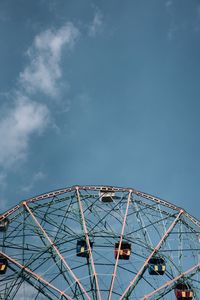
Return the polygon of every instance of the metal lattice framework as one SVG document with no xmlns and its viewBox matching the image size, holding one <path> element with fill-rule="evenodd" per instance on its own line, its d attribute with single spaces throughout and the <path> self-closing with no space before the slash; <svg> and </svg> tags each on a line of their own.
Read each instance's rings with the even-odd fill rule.
<svg viewBox="0 0 200 300">
<path fill-rule="evenodd" d="M 47 193 L 24 201 L 0 216 L 0 221 L 9 219 L 9 225 L 7 230 L 0 233 L 0 256 L 8 260 L 8 267 L 5 275 L 0 275 L 0 299 L 48 299 L 52 300 L 57 299 L 103 300 L 146 299 L 175 299 L 174 288 L 179 281 L 190 283 L 194 299 L 200 299 L 200 222 L 181 208 L 158 198 L 131 188 L 120 188 L 108 186 L 76 186 Z M 161 276 L 151 276 L 148 271 L 149 261 L 157 255 L 165 259 L 166 265 L 166 272 Z M 120 259 L 120 251 L 114 257 L 114 247 L 117 242 L 120 250 L 124 241 L 131 244 L 131 254 L 128 260 Z M 88 256 L 84 257 L 77 256 L 77 244 L 78 240 L 84 240 L 87 246 Z M 112 201 L 102 202 L 102 195 L 107 193 L 112 194 Z"/>
</svg>

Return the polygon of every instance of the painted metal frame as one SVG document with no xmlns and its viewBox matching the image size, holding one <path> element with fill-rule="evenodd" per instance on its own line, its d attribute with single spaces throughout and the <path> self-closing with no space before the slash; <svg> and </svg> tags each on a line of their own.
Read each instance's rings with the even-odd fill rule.
<svg viewBox="0 0 200 300">
<path fill-rule="evenodd" d="M 200 283 L 199 268 L 200 248 L 197 241 L 200 235 L 200 221 L 193 217 L 183 209 L 169 202 L 131 188 L 122 188 L 107 186 L 74 186 L 43 194 L 23 201 L 0 216 L 0 221 L 9 218 L 11 229 L 8 233 L 1 233 L 0 244 L 1 249 L 0 254 L 9 261 L 11 273 L 2 283 L 2 287 L 8 300 L 14 299 L 24 281 L 30 284 L 37 292 L 36 300 L 42 295 L 49 299 L 62 299 L 101 300 L 105 298 L 105 293 L 108 300 L 115 300 L 134 299 L 137 295 L 137 287 L 143 282 L 151 291 L 139 297 L 144 300 L 150 298 L 157 299 L 164 298 L 174 287 L 176 283 L 181 279 L 189 280 L 195 276 L 197 283 Z M 142 264 L 130 262 L 130 266 L 119 262 L 119 251 L 115 260 L 110 257 L 103 257 L 96 249 L 94 254 L 90 244 L 90 238 L 101 238 L 104 242 L 104 249 L 112 249 L 114 242 L 119 242 L 119 250 L 124 237 L 129 243 L 134 235 L 135 246 L 144 250 L 140 253 L 133 248 L 133 255 L 138 261 L 143 260 Z M 157 253 L 165 255 L 171 268 L 166 274 L 165 283 L 158 278 L 153 279 L 145 275 L 149 260 Z M 84 234 L 90 257 L 82 263 L 78 262 L 74 263 L 70 257 L 75 241 Z M 102 191 L 114 192 L 117 196 L 113 203 L 105 204 L 101 202 L 99 194 Z M 186 269 L 182 269 L 183 253 L 191 253 L 194 257 L 193 267 L 189 263 Z M 48 270 L 42 274 L 40 268 L 46 265 L 51 259 L 56 268 L 55 275 Z M 28 244 L 25 239 L 27 232 L 37 236 L 38 245 Z M 123 273 L 133 277 L 126 286 L 120 283 L 124 280 Z M 59 280 L 63 280 L 67 283 L 65 290 L 61 289 L 56 285 Z M 178 265 L 171 259 L 170 255 L 173 251 L 178 253 Z M 179 241 L 178 247 L 174 249 L 171 239 L 174 235 Z M 187 237 L 190 244 L 188 248 L 184 249 L 183 237 Z M 79 277 L 84 267 L 88 266 L 88 275 Z M 109 272 L 101 273 L 101 260 Z M 152 235 L 152 231 L 157 234 L 158 240 L 156 244 Z M 51 236 L 50 227 L 55 229 L 57 233 Z M 26 255 L 31 247 L 32 254 L 30 258 Z M 114 227 L 109 224 L 109 218 L 113 220 Z M 63 221 L 57 224 L 56 216 Z M 65 248 L 66 241 L 72 248 Z M 18 259 L 17 251 L 23 254 Z M 36 260 L 40 260 L 40 265 L 35 264 Z M 94 216 L 90 221 L 89 217 L 90 213 Z M 137 224 L 130 223 L 133 218 Z M 49 281 L 46 272 L 51 275 Z M 16 255 L 12 256 L 14 248 Z M 176 232 L 177 223 L 180 225 Z M 75 228 L 70 228 L 71 223 Z M 69 219 L 69 225 L 65 220 Z M 18 240 L 22 241 L 17 245 Z M 39 246 L 40 241 L 43 246 Z"/>
</svg>

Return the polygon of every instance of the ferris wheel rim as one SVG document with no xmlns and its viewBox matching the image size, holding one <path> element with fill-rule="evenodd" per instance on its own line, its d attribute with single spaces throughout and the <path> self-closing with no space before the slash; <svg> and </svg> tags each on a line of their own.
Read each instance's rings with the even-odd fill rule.
<svg viewBox="0 0 200 300">
<path fill-rule="evenodd" d="M 159 198 L 143 192 L 136 190 L 132 188 L 126 188 L 110 186 L 106 185 L 90 186 L 80 186 L 76 185 L 74 186 L 56 190 L 41 194 L 37 196 L 22 201 L 17 205 L 0 216 L 0 221 L 4 220 L 4 219 L 24 206 L 28 209 L 29 213 L 37 223 L 36 219 L 33 214 L 29 209 L 28 204 L 33 204 L 39 201 L 51 199 L 52 203 L 54 203 L 54 197 L 60 196 L 69 192 L 74 192 L 77 194 L 82 191 L 88 192 L 88 191 L 103 192 L 116 192 L 124 193 L 127 198 L 127 211 L 128 207 L 130 198 L 128 200 L 128 195 L 132 194 L 138 196 L 143 199 L 147 199 L 154 202 L 160 207 L 160 205 L 169 208 L 173 210 L 173 214 L 170 216 L 174 218 L 174 220 L 169 229 L 169 233 L 173 227 L 177 224 L 176 223 L 182 215 L 183 215 L 190 219 L 191 222 L 200 227 L 200 222 L 195 218 L 189 214 L 183 209 L 167 201 L 163 200 Z M 141 275 L 140 269 L 134 278 L 133 277 L 132 283 L 136 282 L 137 276 Z M 129 285 L 120 298 L 120 299 L 124 298 L 129 290 Z M 86 237 L 88 246 L 92 258 L 92 252 L 90 246 L 90 240 Z M 168 230 L 158 245 L 159 246 L 168 235 Z M 61 291 L 57 290 L 59 293 L 64 295 L 67 299 L 71 300 L 71 298 L 66 295 Z M 149 257 L 153 256 L 154 250 L 146 261 L 144 266 L 146 266 L 149 260 Z M 80 212 L 82 211 L 81 202 L 78 198 Z M 122 242 L 123 233 L 123 226 L 120 238 L 120 242 Z M 117 257 L 115 266 L 117 266 L 119 255 L 119 251 Z M 127 212 L 125 212 L 124 219 L 124 225 L 126 221 L 126 216 Z M 143 299 L 147 299 L 150 294 L 146 294 Z M 155 206 L 150 201 L 149 207 Z M 93 272 L 93 276 L 95 276 L 96 272 L 94 267 Z M 194 267 L 199 269 L 200 265 L 194 266 Z M 94 195 L 92 193 L 90 194 L 94 196 L 99 194 L 94 193 Z M 67 196 L 64 201 L 68 201 L 68 197 Z M 112 286 L 109 293 L 112 294 Z M 65 199 L 60 197 L 61 202 Z M 84 233 L 87 235 L 87 228 Z M 53 242 L 50 241 L 50 243 L 53 247 Z M 142 199 L 140 203 L 145 203 Z M 154 249 L 157 251 L 157 245 Z M 84 220 L 84 213 L 83 215 L 83 222 Z M 37 224 L 39 228 L 41 225 Z M 51 203 L 48 200 L 47 203 Z M 165 210 L 163 207 L 163 213 Z M 119 243 L 119 249 L 121 246 Z M 142 270 L 145 268 L 142 266 Z M 96 284 L 98 286 L 98 280 Z M 112 276 L 115 272 L 114 270 Z M 101 297 L 98 298 L 101 300 Z"/>
<path fill-rule="evenodd" d="M 168 208 L 170 208 L 178 212 L 182 211 L 183 215 L 185 215 L 191 222 L 199 227 L 200 227 L 200 220 L 195 217 L 189 213 L 184 209 L 183 208 L 172 203 L 167 200 L 163 200 L 163 199 L 153 195 L 134 189 L 136 188 L 126 187 L 128 188 L 106 185 L 74 185 L 70 187 L 66 187 L 58 189 L 43 193 L 21 201 L 15 206 L 8 210 L 2 214 L 0 214 L 0 221 L 4 220 L 7 217 L 23 206 L 24 201 L 27 204 L 44 200 L 61 195 L 70 192 L 72 192 L 77 190 L 103 191 L 120 192 L 127 192 L 127 193 L 131 192 L 131 193 L 141 197 L 152 201 L 158 204 L 160 204 Z"/>
</svg>

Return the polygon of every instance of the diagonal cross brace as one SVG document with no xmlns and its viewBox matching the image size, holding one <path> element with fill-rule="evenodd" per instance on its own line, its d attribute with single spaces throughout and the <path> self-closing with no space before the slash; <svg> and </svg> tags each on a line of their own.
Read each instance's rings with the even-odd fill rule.
<svg viewBox="0 0 200 300">
<path fill-rule="evenodd" d="M 93 275 L 95 280 L 96 286 L 98 297 L 99 300 L 102 300 L 101 296 L 100 291 L 98 280 L 98 279 L 95 267 L 93 256 L 91 247 L 89 237 L 87 228 L 84 214 L 82 204 L 80 195 L 78 186 L 76 189 L 78 202 L 81 215 L 82 222 L 83 228 L 85 235 L 86 240 L 88 249 L 89 251 L 89 259 L 91 260 L 91 264 Z"/>
<path fill-rule="evenodd" d="M 88 294 L 84 287 L 82 285 L 80 281 L 73 272 L 67 263 L 65 259 L 60 252 L 53 242 L 44 229 L 38 221 L 29 207 L 25 201 L 23 204 L 33 219 L 34 221 L 41 230 L 44 235 L 51 245 L 55 252 L 63 263 L 67 269 L 70 274 L 78 285 L 83 292 L 87 299 L 90 300 L 92 300 L 91 299 Z"/>
<path fill-rule="evenodd" d="M 161 290 L 165 288 L 170 286 L 171 285 L 175 282 L 184 277 L 188 274 L 194 271 L 199 269 L 200 267 L 200 263 L 198 263 L 198 264 L 192 267 L 186 271 L 178 275 L 178 276 L 167 282 L 152 292 L 144 296 L 141 300 L 145 300 L 147 299 Z M 195 273 L 192 275 L 193 276 Z"/>
<path fill-rule="evenodd" d="M 66 294 L 64 293 L 66 292 L 62 291 L 50 283 L 46 280 L 40 275 L 39 275 L 17 261 L 4 253 L 0 251 L 0 255 L 1 255 L 6 258 L 11 262 L 27 273 L 33 277 L 37 280 L 42 282 L 46 285 L 54 290 L 60 294 L 60 297 L 64 296 L 67 300 L 72 300 L 72 298 Z"/>
<path fill-rule="evenodd" d="M 185 211 L 181 210 L 180 211 L 173 222 L 172 223 L 157 245 L 149 256 L 144 263 L 138 272 L 125 290 L 121 296 L 119 300 L 122 300 L 123 298 L 127 298 L 128 294 L 129 296 L 131 292 L 141 278 L 147 266 L 149 261 L 153 256 L 160 248 L 164 242 L 167 238 L 170 233 L 173 229 L 178 221 L 180 217 L 183 213 Z"/>
<path fill-rule="evenodd" d="M 126 208 L 124 216 L 122 228 L 120 237 L 119 246 L 119 250 L 121 249 L 121 246 L 124 233 L 125 229 L 126 222 L 128 213 L 132 191 L 131 189 L 128 196 Z M 120 251 L 119 252 L 118 250 L 116 260 L 113 273 L 112 276 L 110 287 L 109 291 L 108 300 L 111 300 L 113 288 L 114 288 L 114 284 L 116 276 L 118 264 L 119 259 Z"/>
</svg>

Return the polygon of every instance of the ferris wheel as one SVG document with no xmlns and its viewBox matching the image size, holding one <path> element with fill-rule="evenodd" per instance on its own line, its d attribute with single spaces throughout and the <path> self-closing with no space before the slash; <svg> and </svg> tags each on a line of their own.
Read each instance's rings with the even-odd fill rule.
<svg viewBox="0 0 200 300">
<path fill-rule="evenodd" d="M 0 300 L 22 299 L 79 300 L 116 300 L 175 299 L 179 300 L 200 299 L 200 222 L 184 210 L 168 202 L 143 192 L 138 191 L 132 188 L 122 188 L 107 186 L 75 186 L 50 192 L 25 200 L 6 212 L 0 215 Z"/>
</svg>

